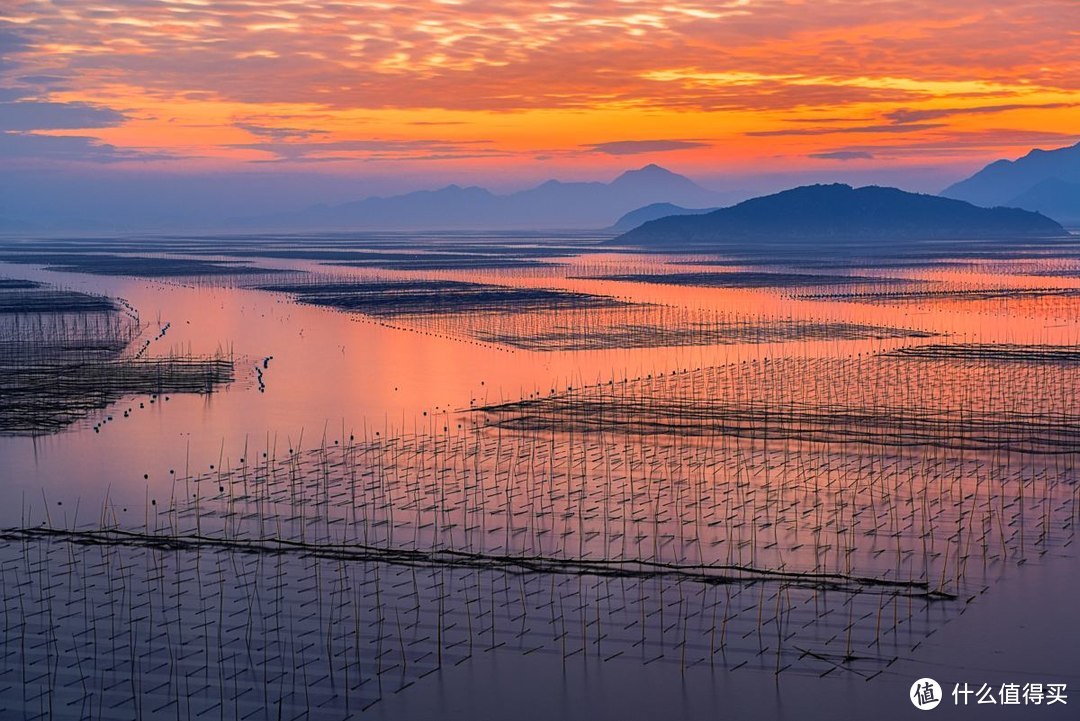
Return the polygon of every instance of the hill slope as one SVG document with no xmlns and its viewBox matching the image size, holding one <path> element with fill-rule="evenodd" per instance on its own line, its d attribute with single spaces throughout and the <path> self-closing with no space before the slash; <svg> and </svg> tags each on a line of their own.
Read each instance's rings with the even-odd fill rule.
<svg viewBox="0 0 1080 721">
<path fill-rule="evenodd" d="M 299 212 L 243 219 L 236 224 L 244 226 L 361 229 L 481 229 L 602 228 L 610 225 L 612 219 L 649 203 L 662 202 L 715 205 L 719 197 L 687 178 L 655 165 L 648 165 L 642 168 L 625 172 L 609 183 L 548 181 L 535 187 L 505 195 L 495 194 L 483 188 L 452 185 L 437 190 L 423 191 L 388 197 L 374 197 L 334 206 L 319 205 Z"/>
<path fill-rule="evenodd" d="M 1068 186 L 1080 183 L 1080 143 L 1071 146 L 1050 150 L 1035 149 L 1017 160 L 998 160 L 988 165 L 970 177 L 945 189 L 941 195 L 984 206 L 1007 205 L 1044 212 L 1059 221 L 1080 219 L 1080 196 L 1074 189 L 1070 193 Z"/>
<path fill-rule="evenodd" d="M 964 201 L 906 192 L 893 188 L 870 186 L 856 189 L 842 184 L 804 186 L 747 201 L 703 215 L 666 217 L 649 222 L 615 239 L 615 243 L 647 246 L 700 245 L 740 238 L 772 242 L 790 242 L 805 238 L 849 240 L 1021 237 L 1049 237 L 1066 233 L 1057 222 L 1036 213 L 1012 208 L 980 208 Z"/>
<path fill-rule="evenodd" d="M 716 209 L 714 208 L 692 209 L 670 203 L 662 202 L 648 205 L 631 211 L 623 215 L 611 226 L 610 230 L 625 231 L 633 229 L 646 222 L 669 216 L 686 215 L 695 215 L 707 213 Z"/>
<path fill-rule="evenodd" d="M 1039 212 L 1060 222 L 1071 224 L 1080 224 L 1080 182 L 1072 182 L 1055 178 L 1051 178 L 1042 181 L 1010 200 L 1006 205 Z"/>
</svg>

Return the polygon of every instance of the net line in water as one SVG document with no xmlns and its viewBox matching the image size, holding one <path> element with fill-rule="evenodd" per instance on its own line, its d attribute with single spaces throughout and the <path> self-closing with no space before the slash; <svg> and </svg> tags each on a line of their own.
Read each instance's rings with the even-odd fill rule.
<svg viewBox="0 0 1080 721">
<path fill-rule="evenodd" d="M 234 381 L 234 361 L 231 356 L 199 357 L 181 353 L 147 356 L 152 339 L 136 344 L 144 329 L 135 310 L 121 299 L 53 289 L 39 282 L 10 281 L 0 287 L 0 435 L 42 435 L 58 432 L 127 396 L 148 395 L 153 403 L 169 394 L 191 393 L 206 394 Z"/>
<path fill-rule="evenodd" d="M 376 562 L 422 568 L 433 567 L 476 568 L 518 573 L 558 574 L 700 583 L 705 585 L 740 584 L 761 581 L 779 582 L 788 587 L 856 593 L 881 593 L 930 599 L 955 600 L 955 594 L 933 589 L 927 581 L 891 579 L 836 573 L 787 571 L 736 565 L 685 565 L 646 560 L 619 559 L 565 558 L 517 555 L 499 555 L 448 549 L 412 549 L 320 542 L 306 542 L 276 538 L 251 539 L 193 535 L 174 535 L 107 529 L 95 531 L 40 527 L 0 529 L 0 542 L 51 540 L 83 545 L 126 546 L 173 551 L 195 551 L 203 549 L 251 554 L 293 554 L 350 562 Z"/>
</svg>

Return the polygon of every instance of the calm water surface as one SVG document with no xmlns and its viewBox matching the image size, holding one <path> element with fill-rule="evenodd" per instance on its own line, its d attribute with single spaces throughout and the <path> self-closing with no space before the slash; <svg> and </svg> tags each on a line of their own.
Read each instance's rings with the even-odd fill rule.
<svg viewBox="0 0 1080 721">
<path fill-rule="evenodd" d="M 541 352 L 454 336 L 453 325 L 414 329 L 360 315 L 301 304 L 286 295 L 208 281 L 162 281 L 56 272 L 0 262 L 0 277 L 26 278 L 125 299 L 138 310 L 147 339 L 168 331 L 150 344 L 148 354 L 229 354 L 236 362 L 236 382 L 211 395 L 175 395 L 151 404 L 149 397 L 129 397 L 58 435 L 0 439 L 1 526 L 78 526 L 96 520 L 108 502 L 120 527 L 144 526 L 148 501 L 176 497 L 176 479 L 239 467 L 242 459 L 312 449 L 358 439 L 430 436 L 468 424 L 470 408 L 596 384 L 727 364 L 786 358 L 856 358 L 920 343 L 1078 344 L 1078 299 L 957 300 L 949 297 L 892 303 L 792 298 L 792 289 L 723 289 L 579 279 L 565 276 L 656 267 L 662 258 L 597 254 L 568 259 L 568 272 L 538 273 L 498 271 L 420 273 L 382 271 L 384 278 L 433 277 L 590 292 L 638 302 L 724 313 L 748 319 L 824 320 L 921 331 L 933 337 L 795 340 L 782 342 Z M 781 674 L 756 669 L 730 670 L 731 665 L 644 664 L 629 653 L 614 657 L 510 652 L 475 653 L 400 690 L 392 683 L 365 713 L 380 718 L 822 718 L 909 717 L 918 713 L 905 699 L 907 686 L 921 674 L 974 682 L 1061 680 L 1080 690 L 1076 647 L 1062 642 L 1076 628 L 1060 599 L 1076 595 L 1079 574 L 1068 542 L 1026 557 L 1024 567 L 1001 563 L 991 575 L 1001 581 L 970 606 L 931 622 L 941 631 L 893 662 L 871 681 L 851 675 Z M 852 273 L 907 278 L 938 289 L 1080 287 L 1080 279 L 1026 275 L 1009 263 L 981 263 L 952 268 L 859 270 Z M 266 267 L 327 272 L 312 262 L 260 261 Z M 1056 709 L 1039 709 L 1039 717 L 1071 717 Z M 334 269 L 336 275 L 364 277 L 371 272 Z M 939 715 L 977 716 L 947 707 Z M 992 709 L 994 717 L 1013 718 L 1007 709 Z M 1032 643 L 1045 645 L 1045 654 L 1032 654 Z"/>
</svg>

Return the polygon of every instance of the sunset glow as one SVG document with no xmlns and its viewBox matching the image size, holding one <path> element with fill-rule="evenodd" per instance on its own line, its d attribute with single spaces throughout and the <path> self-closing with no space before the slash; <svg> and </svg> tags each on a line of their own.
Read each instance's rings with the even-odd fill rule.
<svg viewBox="0 0 1080 721">
<path fill-rule="evenodd" d="M 839 167 L 972 164 L 1073 141 L 1080 119 L 1080 56 L 1077 52 L 1080 6 L 1071 1 L 937 2 L 918 0 L 801 3 L 794 0 L 734 0 L 718 3 L 673 3 L 654 0 L 550 3 L 447 0 L 414 3 L 178 0 L 78 3 L 14 0 L 0 15 L 2 148 L 5 161 L 30 166 L 104 163 L 177 170 L 259 167 L 378 173 L 407 160 L 411 168 L 447 173 L 459 169 L 513 176 L 524 164 L 583 174 L 660 161 L 690 172 L 738 172 Z"/>
<path fill-rule="evenodd" d="M 1080 0 L 0 0 L 0 596 L 0 719 L 187 721 L 238 719 L 514 721 L 907 721 L 937 707 L 935 721 L 1053 721 L 1078 715 L 1080 466 Z"/>
</svg>

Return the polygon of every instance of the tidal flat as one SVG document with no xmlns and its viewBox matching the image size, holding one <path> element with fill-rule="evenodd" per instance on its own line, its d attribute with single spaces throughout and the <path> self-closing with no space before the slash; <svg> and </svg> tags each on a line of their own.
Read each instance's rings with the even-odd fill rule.
<svg viewBox="0 0 1080 721">
<path fill-rule="evenodd" d="M 1077 650 L 1068 638 L 1068 598 L 1080 593 L 1073 535 L 1080 511 L 1080 293 L 1074 244 L 995 240 L 980 252 L 963 243 L 923 244 L 860 258 L 843 249 L 804 261 L 776 251 L 701 255 L 630 252 L 585 235 L 448 234 L 433 241 L 404 233 L 349 236 L 187 236 L 0 241 L 0 494 L 0 573 L 6 608 L 0 665 L 0 712 L 27 718 L 504 718 L 500 697 L 531 698 L 520 718 L 624 718 L 631 710 L 683 708 L 686 717 L 848 718 L 853 704 L 886 719 L 910 717 L 909 684 L 946 666 L 973 681 L 1077 683 Z"/>
</svg>

